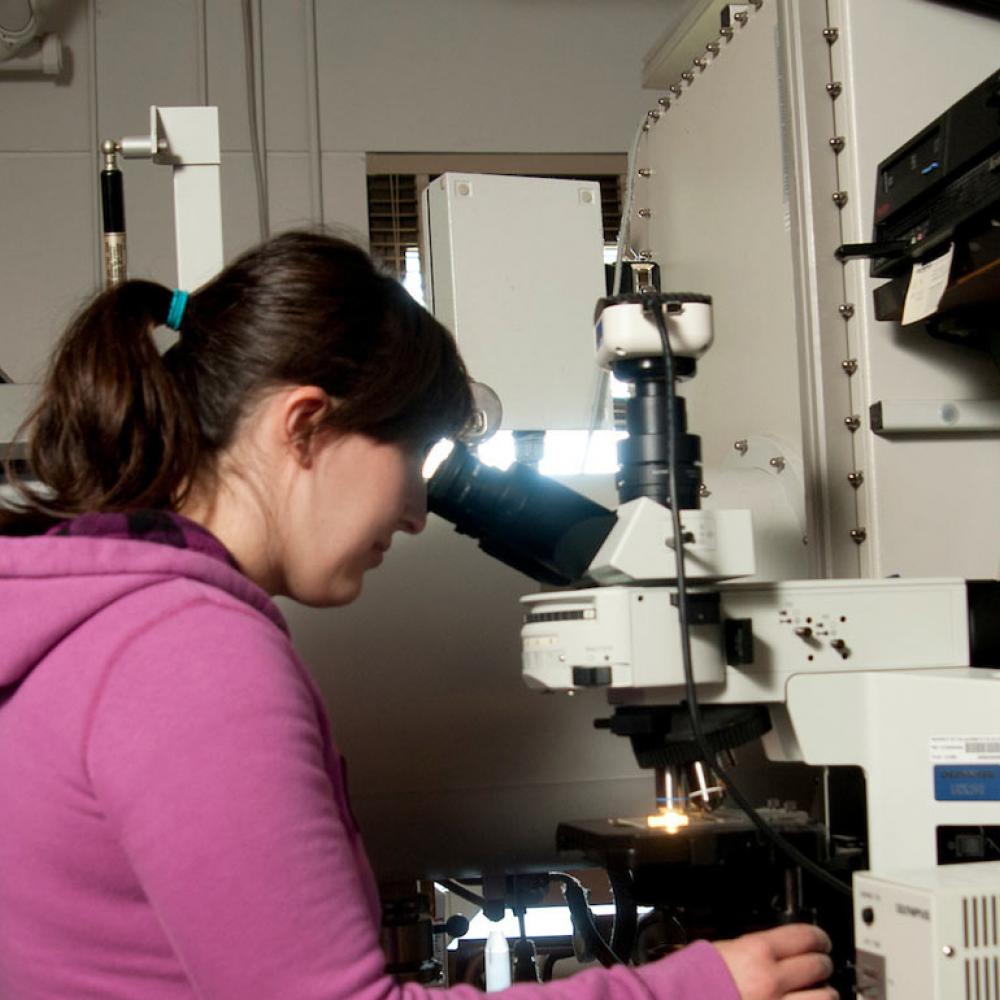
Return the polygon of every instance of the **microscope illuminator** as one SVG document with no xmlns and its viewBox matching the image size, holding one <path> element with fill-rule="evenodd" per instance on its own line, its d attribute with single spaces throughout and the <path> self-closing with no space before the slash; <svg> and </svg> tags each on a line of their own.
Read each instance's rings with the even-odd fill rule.
<svg viewBox="0 0 1000 1000">
<path fill-rule="evenodd" d="M 867 872 L 854 875 L 854 920 L 857 949 L 857 996 L 866 1000 L 912 1000 L 915 996 L 932 1000 L 997 1000 L 1000 988 L 1000 862 L 985 862 L 974 865 L 948 866 L 918 871 L 904 871 L 883 876 Z"/>
</svg>

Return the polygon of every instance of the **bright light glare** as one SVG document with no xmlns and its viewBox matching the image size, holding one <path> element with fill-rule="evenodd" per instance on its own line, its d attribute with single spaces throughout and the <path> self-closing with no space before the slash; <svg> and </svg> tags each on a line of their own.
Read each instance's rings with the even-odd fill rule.
<svg viewBox="0 0 1000 1000">
<path fill-rule="evenodd" d="M 421 263 L 419 247 L 405 247 L 404 258 L 404 274 L 402 278 L 402 285 L 418 303 L 426 308 L 426 303 L 423 292 L 423 286 L 421 274 Z"/>
<path fill-rule="evenodd" d="M 671 834 L 689 825 L 690 821 L 686 814 L 672 810 L 662 809 L 658 814 L 647 816 L 647 827 L 654 829 L 662 829 Z"/>
<path fill-rule="evenodd" d="M 525 934 L 530 938 L 557 936 L 569 936 L 573 934 L 572 923 L 568 907 L 561 906 L 528 907 L 525 916 Z M 470 929 L 462 940 L 485 940 L 494 924 L 480 912 L 470 918 Z M 504 935 L 509 939 L 518 939 L 520 936 L 519 921 L 511 909 L 506 909 L 504 918 L 499 925 Z M 598 916 L 615 914 L 614 904 L 595 904 L 590 907 L 593 913 Z M 651 911 L 649 907 L 638 907 L 638 914 L 642 916 Z M 449 944 L 449 950 L 456 950 L 459 942 L 455 940 Z"/>
<path fill-rule="evenodd" d="M 612 474 L 618 469 L 616 444 L 625 436 L 624 432 L 600 430 L 590 435 L 585 431 L 546 431 L 543 454 L 539 464 L 539 472 L 549 476 L 593 475 Z M 515 460 L 516 451 L 512 431 L 499 431 L 491 438 L 476 447 L 476 453 L 479 461 L 505 471 Z"/>
<path fill-rule="evenodd" d="M 422 470 L 423 479 L 428 480 L 432 477 L 439 467 L 451 453 L 454 448 L 454 442 L 449 439 L 441 439 L 430 449 L 425 460 Z"/>
<path fill-rule="evenodd" d="M 624 432 L 599 430 L 590 435 L 582 431 L 547 431 L 545 438 L 544 454 L 538 470 L 545 475 L 555 476 L 584 474 L 593 475 L 614 473 L 618 467 L 616 444 L 625 436 Z"/>
<path fill-rule="evenodd" d="M 515 450 L 512 432 L 508 431 L 500 431 L 476 447 L 476 455 L 482 463 L 505 471 L 515 461 Z"/>
</svg>

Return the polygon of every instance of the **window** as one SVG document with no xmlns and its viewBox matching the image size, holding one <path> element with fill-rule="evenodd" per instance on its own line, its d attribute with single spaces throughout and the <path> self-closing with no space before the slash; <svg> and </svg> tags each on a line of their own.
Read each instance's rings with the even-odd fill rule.
<svg viewBox="0 0 1000 1000">
<path fill-rule="evenodd" d="M 483 154 L 373 154 L 368 157 L 368 208 L 371 253 L 389 272 L 399 278 L 419 301 L 423 301 L 420 265 L 420 199 L 427 183 L 446 171 L 514 174 L 524 176 L 567 178 L 595 181 L 600 184 L 605 245 L 613 247 L 616 241 L 621 211 L 621 192 L 626 157 L 613 154 L 578 155 L 573 154 L 523 155 Z"/>
</svg>

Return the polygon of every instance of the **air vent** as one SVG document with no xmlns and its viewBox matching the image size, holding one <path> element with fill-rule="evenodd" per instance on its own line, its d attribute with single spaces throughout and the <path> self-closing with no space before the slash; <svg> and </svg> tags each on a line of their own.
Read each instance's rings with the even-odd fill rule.
<svg viewBox="0 0 1000 1000">
<path fill-rule="evenodd" d="M 1000 1000 L 1000 960 L 996 957 L 990 958 L 970 958 L 965 961 L 965 1000 Z"/>
<path fill-rule="evenodd" d="M 538 612 L 528 613 L 524 619 L 525 624 L 582 620 L 592 620 L 597 616 L 594 609 L 581 610 L 550 612 Z"/>
<path fill-rule="evenodd" d="M 967 948 L 998 947 L 998 915 L 1000 915 L 1000 906 L 997 895 L 965 896 L 962 901 L 964 946 Z"/>
</svg>

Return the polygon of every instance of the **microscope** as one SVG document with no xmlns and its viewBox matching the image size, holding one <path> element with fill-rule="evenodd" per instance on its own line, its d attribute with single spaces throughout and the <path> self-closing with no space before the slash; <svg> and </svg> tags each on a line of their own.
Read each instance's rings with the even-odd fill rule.
<svg viewBox="0 0 1000 1000">
<path fill-rule="evenodd" d="M 563 823 L 557 834 L 559 848 L 607 866 L 617 895 L 632 904 L 659 896 L 682 900 L 650 938 L 655 953 L 707 928 L 727 935 L 781 919 L 804 919 L 816 908 L 846 911 L 851 871 L 866 862 L 869 872 L 854 874 L 853 921 L 856 931 L 858 988 L 869 997 L 960 997 L 950 987 L 1000 956 L 994 912 L 1000 889 L 1000 582 L 955 579 L 745 580 L 755 574 L 750 512 L 701 510 L 700 440 L 689 431 L 677 384 L 692 377 L 712 338 L 710 298 L 700 295 L 645 292 L 600 300 L 596 318 L 597 363 L 628 384 L 627 437 L 619 444 L 618 509 L 610 510 L 517 463 L 504 473 L 483 465 L 459 444 L 429 482 L 429 508 L 479 540 L 481 548 L 548 587 L 523 598 L 523 675 L 527 686 L 545 693 L 604 687 L 613 714 L 596 725 L 629 738 L 639 766 L 653 770 L 655 809 L 649 816 Z M 771 761 L 859 767 L 864 774 L 867 824 L 864 846 L 840 851 L 823 822 L 780 803 L 754 809 L 730 774 L 732 752 L 759 738 Z M 960 921 L 964 904 L 966 932 L 939 945 L 952 960 L 921 977 L 921 993 L 906 992 L 886 969 L 906 963 L 906 951 Z M 713 896 L 728 916 L 710 919 L 698 903 Z M 805 902 L 802 874 L 813 878 L 812 905 Z M 634 904 L 622 922 L 635 929 Z"/>
</svg>

